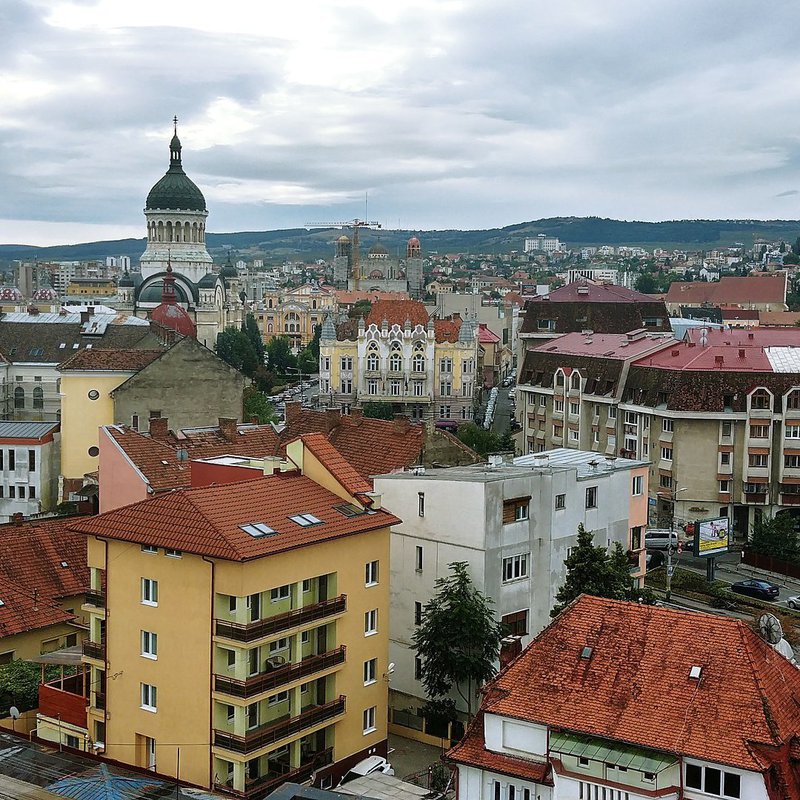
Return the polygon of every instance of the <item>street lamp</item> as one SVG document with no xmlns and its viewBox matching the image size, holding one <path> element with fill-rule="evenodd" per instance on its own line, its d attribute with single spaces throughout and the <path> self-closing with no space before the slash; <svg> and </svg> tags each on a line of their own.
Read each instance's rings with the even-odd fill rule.
<svg viewBox="0 0 800 800">
<path fill-rule="evenodd" d="M 688 486 L 682 488 L 678 488 L 672 493 L 671 500 L 670 524 L 667 551 L 667 567 L 665 589 L 665 599 L 668 603 L 671 598 L 671 584 L 673 568 L 672 560 L 673 544 L 672 538 L 674 531 L 675 509 L 675 500 L 678 494 L 687 490 Z M 663 497 L 663 493 L 657 493 L 657 496 Z"/>
</svg>

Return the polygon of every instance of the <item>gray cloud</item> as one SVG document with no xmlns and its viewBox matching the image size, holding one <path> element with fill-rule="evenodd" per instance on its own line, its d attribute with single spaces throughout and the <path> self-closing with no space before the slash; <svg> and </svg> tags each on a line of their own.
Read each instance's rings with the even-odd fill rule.
<svg viewBox="0 0 800 800">
<path fill-rule="evenodd" d="M 7 0 L 0 9 L 5 48 L 0 51 L 0 75 L 5 91 L 0 126 L 0 219 L 85 223 L 126 226 L 140 224 L 145 193 L 166 168 L 171 116 L 180 116 L 185 168 L 208 196 L 211 229 L 219 231 L 294 226 L 317 217 L 346 218 L 364 214 L 364 192 L 370 195 L 370 215 L 413 228 L 482 227 L 562 214 L 594 214 L 632 219 L 800 216 L 782 199 L 798 193 L 782 189 L 797 171 L 800 61 L 793 39 L 799 15 L 793 2 L 775 2 L 766 15 L 756 2 L 655 2 L 568 0 L 559 4 L 518 0 L 411 5 L 395 16 L 364 1 L 341 2 L 341 12 L 324 19 L 314 41 L 315 3 L 294 37 L 285 32 L 293 26 L 251 11 L 236 33 L 163 25 L 67 26 L 48 14 L 56 4 Z M 235 1 L 219 13 L 222 24 L 242 13 Z M 105 19 L 103 8 L 88 0 L 81 4 Z M 0 228 L 2 239 L 13 239 L 8 223 Z"/>
</svg>

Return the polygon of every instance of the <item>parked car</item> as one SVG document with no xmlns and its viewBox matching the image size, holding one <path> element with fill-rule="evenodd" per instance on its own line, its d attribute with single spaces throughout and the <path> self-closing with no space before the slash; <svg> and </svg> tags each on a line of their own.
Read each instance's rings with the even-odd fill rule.
<svg viewBox="0 0 800 800">
<path fill-rule="evenodd" d="M 772 601 L 778 599 L 779 593 L 779 587 L 765 580 L 757 579 L 750 579 L 737 582 L 731 585 L 731 591 L 740 594 L 760 599 Z"/>
<path fill-rule="evenodd" d="M 658 568 L 664 564 L 665 557 L 663 552 L 656 550 L 655 551 L 646 553 L 646 570 Z"/>
<path fill-rule="evenodd" d="M 795 609 L 800 608 L 800 595 L 796 595 L 788 598 L 787 600 L 787 604 L 790 608 Z"/>
<path fill-rule="evenodd" d="M 394 770 L 386 759 L 380 756 L 370 756 L 356 763 L 342 778 L 338 785 L 341 786 L 360 777 L 380 772 L 391 776 L 394 775 Z"/>
</svg>

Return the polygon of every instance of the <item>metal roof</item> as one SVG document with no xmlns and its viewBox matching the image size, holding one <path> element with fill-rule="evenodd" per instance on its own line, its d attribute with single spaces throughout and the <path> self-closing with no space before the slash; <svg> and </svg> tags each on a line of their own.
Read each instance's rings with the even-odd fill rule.
<svg viewBox="0 0 800 800">
<path fill-rule="evenodd" d="M 33 314 L 26 312 L 9 312 L 2 315 L 2 322 L 49 324 L 59 323 L 66 324 L 82 324 L 80 313 L 69 312 L 63 315 L 59 313 L 48 312 Z M 97 326 L 101 325 L 105 327 L 110 324 L 121 325 L 148 326 L 149 321 L 132 315 L 127 315 L 108 309 L 114 313 L 100 313 L 96 311 L 89 321 Z"/>
<path fill-rule="evenodd" d="M 677 762 L 676 756 L 642 748 L 591 737 L 564 733 L 552 733 L 550 739 L 550 750 L 556 752 L 585 758 L 639 771 L 656 773 Z"/>
<path fill-rule="evenodd" d="M 59 427 L 59 423 L 54 421 L 49 422 L 9 421 L 0 421 L 0 438 L 40 439 Z"/>
</svg>

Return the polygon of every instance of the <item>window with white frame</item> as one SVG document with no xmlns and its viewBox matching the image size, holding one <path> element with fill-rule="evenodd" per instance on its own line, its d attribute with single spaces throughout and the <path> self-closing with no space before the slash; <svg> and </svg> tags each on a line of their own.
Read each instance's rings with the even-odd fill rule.
<svg viewBox="0 0 800 800">
<path fill-rule="evenodd" d="M 398 342 L 394 342 L 391 347 L 389 358 L 389 370 L 393 372 L 398 372 L 402 371 L 402 357 L 401 346 Z"/>
<path fill-rule="evenodd" d="M 749 454 L 748 459 L 748 466 L 758 468 L 766 468 L 768 464 L 768 456 L 765 454 Z"/>
<path fill-rule="evenodd" d="M 343 371 L 352 371 L 353 367 L 353 360 L 351 356 L 342 356 L 340 360 L 340 369 Z"/>
<path fill-rule="evenodd" d="M 365 686 L 375 683 L 377 679 L 377 660 L 375 657 L 364 662 L 363 667 L 363 681 Z"/>
<path fill-rule="evenodd" d="M 673 449 L 670 447 L 661 447 L 661 459 L 665 461 L 672 461 L 673 457 Z"/>
<path fill-rule="evenodd" d="M 719 493 L 730 493 L 730 487 L 731 481 L 727 479 L 722 479 L 724 480 L 719 480 Z"/>
<path fill-rule="evenodd" d="M 452 373 L 452 359 L 448 357 L 440 359 L 440 373 Z"/>
<path fill-rule="evenodd" d="M 695 789 L 709 795 L 737 800 L 741 797 L 741 776 L 735 773 L 726 771 L 716 767 L 704 766 L 697 764 L 685 763 L 685 786 L 690 789 Z"/>
<path fill-rule="evenodd" d="M 609 406 L 608 413 L 608 418 L 611 419 L 616 419 L 617 415 L 617 407 L 615 406 Z"/>
<path fill-rule="evenodd" d="M 419 397 L 423 396 L 424 392 L 424 383 L 420 381 L 413 381 L 413 390 L 412 392 L 413 396 Z"/>
<path fill-rule="evenodd" d="M 640 475 L 632 477 L 632 495 L 637 496 L 643 494 L 644 482 L 644 476 Z"/>
<path fill-rule="evenodd" d="M 400 396 L 402 392 L 402 384 L 401 380 L 397 379 L 391 379 L 389 382 L 390 396 Z"/>
<path fill-rule="evenodd" d="M 566 508 L 566 494 L 556 494 L 555 499 L 554 506 L 555 510 L 562 510 Z"/>
<path fill-rule="evenodd" d="M 158 581 L 147 578 L 141 578 L 141 603 L 145 605 L 154 606 L 158 606 Z"/>
<path fill-rule="evenodd" d="M 574 402 L 569 402 L 569 413 L 574 416 L 579 415 L 580 408 L 579 404 Z"/>
<path fill-rule="evenodd" d="M 800 439 L 800 425 L 795 425 L 787 424 L 785 428 L 785 438 L 790 439 Z"/>
<path fill-rule="evenodd" d="M 366 734 L 376 731 L 376 706 L 372 706 L 364 710 L 363 715 L 363 733 Z"/>
<path fill-rule="evenodd" d="M 447 397 L 451 396 L 452 392 L 452 383 L 449 381 L 440 381 L 440 395 L 443 397 Z"/>
<path fill-rule="evenodd" d="M 140 633 L 140 639 L 141 649 L 140 654 L 144 657 L 149 658 L 154 660 L 157 659 L 157 634 L 153 632 L 142 630 Z"/>
<path fill-rule="evenodd" d="M 340 390 L 342 394 L 348 394 L 352 393 L 352 380 L 348 378 L 346 379 L 342 379 L 340 383 Z"/>
<path fill-rule="evenodd" d="M 378 609 L 373 609 L 366 612 L 364 616 L 364 628 L 365 636 L 373 635 L 377 633 Z"/>
<path fill-rule="evenodd" d="M 274 654 L 288 649 L 289 647 L 288 637 L 283 637 L 274 641 L 269 644 L 269 648 L 270 654 Z"/>
<path fill-rule="evenodd" d="M 141 683 L 140 686 L 140 708 L 153 712 L 157 711 L 157 687 L 151 684 Z"/>
<path fill-rule="evenodd" d="M 569 432 L 569 441 L 574 442 L 578 442 L 579 440 L 579 431 L 570 429 Z"/>
<path fill-rule="evenodd" d="M 367 379 L 367 395 L 378 395 L 378 380 L 374 379 Z"/>
<path fill-rule="evenodd" d="M 597 496 L 598 490 L 596 486 L 592 487 L 588 487 L 585 491 L 585 507 L 588 509 L 597 507 Z"/>
<path fill-rule="evenodd" d="M 540 407 L 546 407 L 547 403 L 547 397 L 544 395 L 539 395 L 539 398 L 538 403 Z"/>
<path fill-rule="evenodd" d="M 366 369 L 369 371 L 379 371 L 379 356 L 377 346 L 374 342 L 369 347 L 366 360 Z"/>
<path fill-rule="evenodd" d="M 373 586 L 378 584 L 378 579 L 379 571 L 378 573 L 379 562 L 376 560 L 365 563 L 365 586 Z"/>
<path fill-rule="evenodd" d="M 674 422 L 672 419 L 664 418 L 662 420 L 662 428 L 663 432 L 673 432 L 674 428 Z"/>
<path fill-rule="evenodd" d="M 528 577 L 528 554 L 518 554 L 513 556 L 503 558 L 502 567 L 503 582 L 506 583 L 517 580 L 520 580 Z"/>
<path fill-rule="evenodd" d="M 564 402 L 561 400 L 555 399 L 553 408 L 554 412 L 563 412 L 564 408 Z"/>
<path fill-rule="evenodd" d="M 271 602 L 279 602 L 288 599 L 290 595 L 290 586 L 287 584 L 270 590 L 270 596 Z"/>
</svg>

